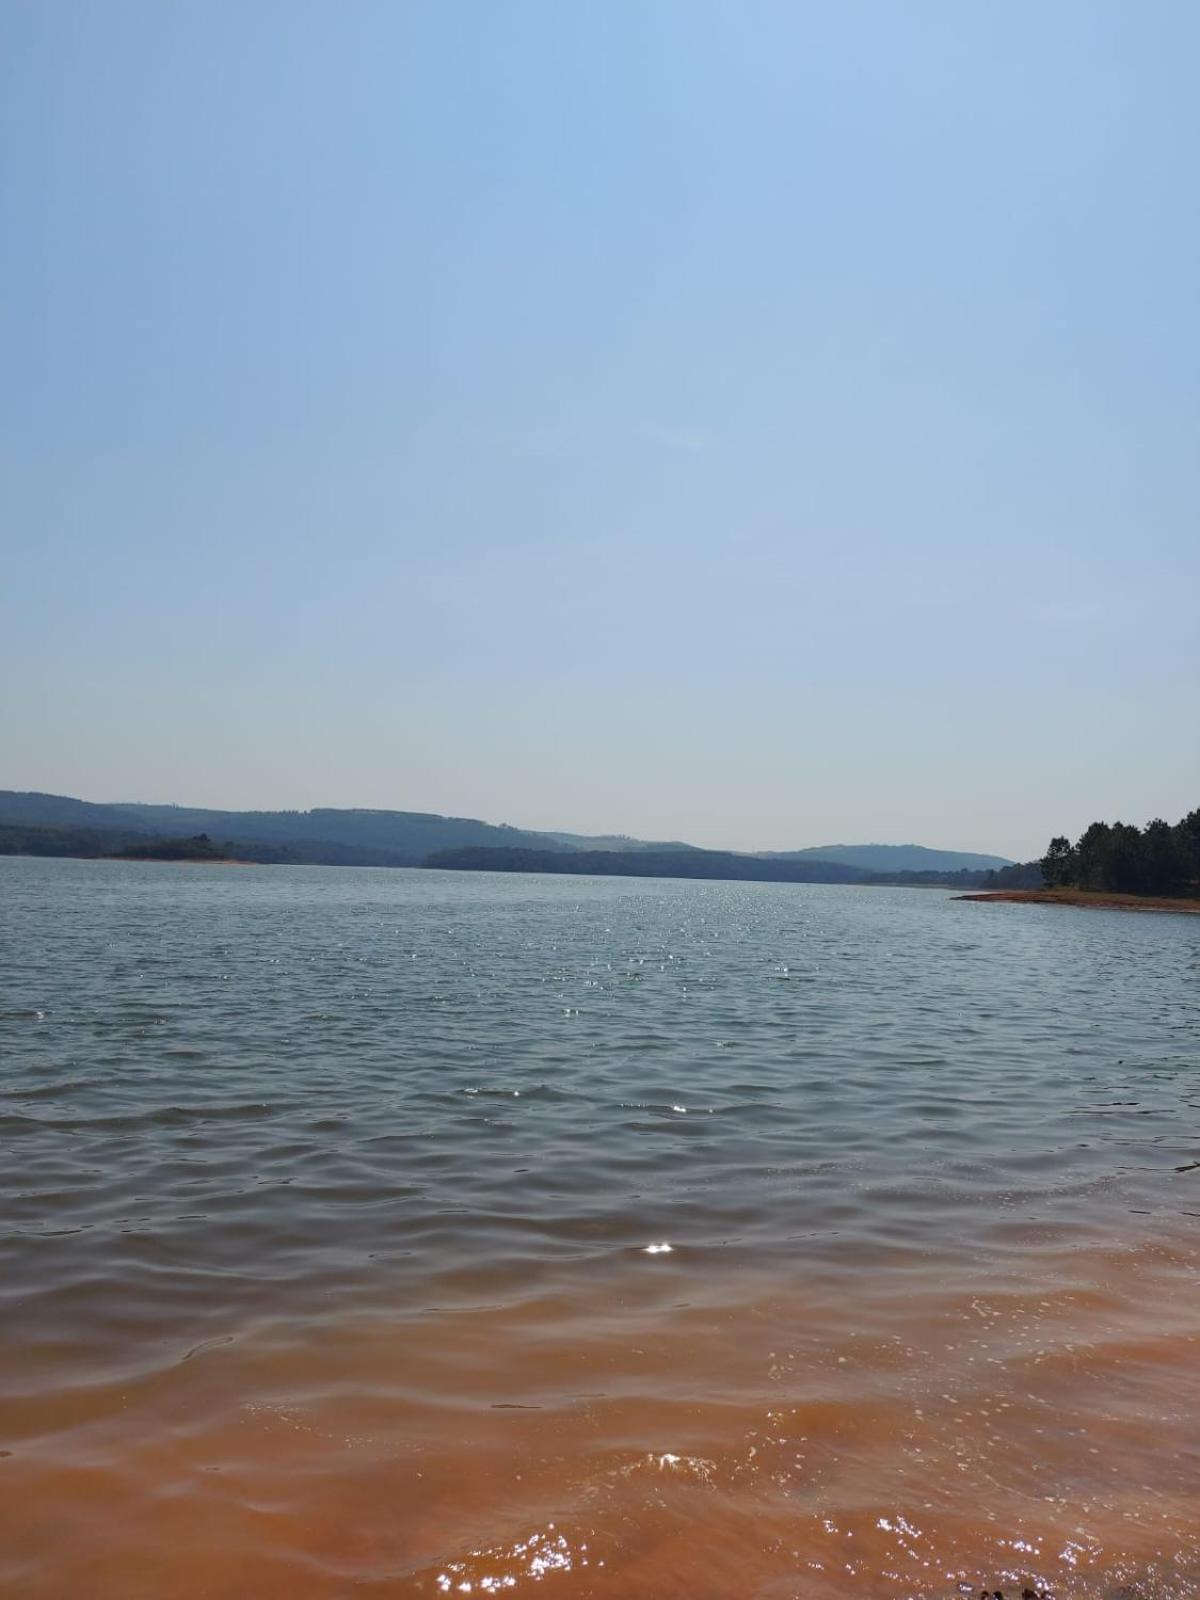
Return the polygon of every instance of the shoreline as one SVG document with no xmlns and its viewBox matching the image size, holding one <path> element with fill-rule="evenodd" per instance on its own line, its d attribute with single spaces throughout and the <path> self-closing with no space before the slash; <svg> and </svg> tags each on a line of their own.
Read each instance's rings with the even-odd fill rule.
<svg viewBox="0 0 1200 1600">
<path fill-rule="evenodd" d="M 958 900 L 995 902 L 1148 912 L 1159 912 L 1200 915 L 1200 898 L 1150 896 L 1091 890 L 1058 889 L 978 891 L 954 896 Z"/>
<path fill-rule="evenodd" d="M 200 858 L 126 857 L 118 855 L 100 855 L 32 853 L 14 851 L 1 854 L 0 859 L 14 859 L 36 861 L 63 860 L 102 862 L 115 862 L 125 864 L 220 866 L 245 866 L 276 865 L 242 858 Z"/>
<path fill-rule="evenodd" d="M 147 864 L 156 865 L 225 866 L 243 866 L 272 865 L 272 863 L 261 863 L 239 858 L 133 857 L 108 856 L 92 858 L 72 858 L 103 860 L 135 865 Z M 35 859 L 49 859 L 43 857 Z"/>
</svg>

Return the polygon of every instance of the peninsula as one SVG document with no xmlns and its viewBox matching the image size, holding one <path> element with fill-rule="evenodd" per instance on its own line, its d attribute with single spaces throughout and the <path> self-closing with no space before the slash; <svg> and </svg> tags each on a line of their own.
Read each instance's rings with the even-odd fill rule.
<svg viewBox="0 0 1200 1600">
<path fill-rule="evenodd" d="M 954 898 L 970 901 L 991 901 L 1080 908 L 1200 914 L 1200 897 L 1178 897 L 1154 896 L 1065 888 L 1045 888 L 1041 889 L 982 891 L 963 894 Z"/>
<path fill-rule="evenodd" d="M 163 839 L 134 843 L 112 852 L 110 859 L 133 861 L 150 861 L 182 863 L 245 864 L 234 854 L 232 845 L 217 845 L 205 832 L 191 837 Z"/>
<path fill-rule="evenodd" d="M 985 892 L 964 894 L 958 898 L 1087 908 L 1200 913 L 1200 808 L 1196 808 L 1174 825 L 1156 818 L 1143 829 L 1121 822 L 1093 822 L 1073 845 L 1066 836 L 1055 836 L 1040 863 L 1041 887 L 991 884 Z"/>
</svg>

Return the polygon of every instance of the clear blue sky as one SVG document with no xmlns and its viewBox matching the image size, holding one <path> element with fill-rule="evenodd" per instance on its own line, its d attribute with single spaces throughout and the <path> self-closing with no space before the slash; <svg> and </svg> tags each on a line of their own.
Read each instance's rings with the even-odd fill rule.
<svg viewBox="0 0 1200 1600">
<path fill-rule="evenodd" d="M 116 798 L 252 805 L 366 804 L 746 847 L 889 839 L 1027 855 L 1099 814 L 1141 822 L 1200 804 L 1200 216 L 1196 204 L 1200 5 L 1182 3 L 801 3 L 239 0 L 0 0 L 0 674 L 0 785 Z"/>
</svg>

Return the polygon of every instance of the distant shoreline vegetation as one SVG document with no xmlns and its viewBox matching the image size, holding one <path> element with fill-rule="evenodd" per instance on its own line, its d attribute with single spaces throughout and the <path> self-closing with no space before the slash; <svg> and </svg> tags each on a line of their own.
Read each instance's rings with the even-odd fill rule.
<svg viewBox="0 0 1200 1600">
<path fill-rule="evenodd" d="M 469 847 L 433 852 L 422 860 L 387 859 L 385 852 L 363 851 L 335 844 L 300 847 L 249 840 L 214 842 L 206 833 L 184 837 L 149 838 L 91 829 L 36 827 L 0 823 L 0 855 L 155 861 L 229 861 L 273 865 L 364 865 L 429 868 L 442 870 L 535 873 L 915 887 L 1014 888 L 1037 886 L 1041 880 L 1037 864 L 1015 865 L 996 870 L 873 872 L 863 868 L 818 858 L 759 857 L 683 846 L 658 850 L 648 847 L 626 851 Z"/>
<path fill-rule="evenodd" d="M 1173 826 L 1161 819 L 1152 820 L 1144 829 L 1125 823 L 1093 822 L 1073 845 L 1065 835 L 1053 838 L 1040 864 L 1042 884 L 1046 888 L 1170 898 L 1193 898 L 1200 890 L 1200 808 L 1195 809 Z"/>
<path fill-rule="evenodd" d="M 205 832 L 189 838 L 169 839 L 132 844 L 114 853 L 113 859 L 129 860 L 226 862 L 239 860 L 232 845 L 217 845 Z"/>
<path fill-rule="evenodd" d="M 982 871 L 964 869 L 957 872 L 920 871 L 876 872 L 842 863 L 818 859 L 782 859 L 694 849 L 574 852 L 569 854 L 520 848 L 470 847 L 433 853 L 425 863 L 426 867 L 443 870 L 599 876 L 617 876 L 902 887 L 1016 888 L 1041 881 L 1036 863 Z"/>
<path fill-rule="evenodd" d="M 783 882 L 859 884 L 1001 889 L 1040 886 L 1038 864 L 1017 865 L 997 856 L 908 845 L 831 845 L 781 852 L 707 851 L 677 840 L 652 842 L 615 835 L 593 836 L 535 831 L 440 814 L 351 808 L 261 812 L 123 803 L 97 803 L 52 794 L 0 790 L 0 854 L 175 861 L 232 860 L 262 864 L 411 867 L 434 867 L 446 870 L 552 873 Z"/>
<path fill-rule="evenodd" d="M 479 846 L 437 851 L 418 861 L 378 859 L 382 852 L 362 851 L 334 844 L 292 847 L 253 841 L 213 841 L 206 833 L 186 837 L 146 838 L 97 830 L 0 824 L 0 855 L 141 861 L 228 861 L 272 865 L 367 865 L 510 873 L 534 873 L 911 887 L 1016 888 L 1036 886 L 1041 880 L 1037 863 L 987 870 L 878 872 L 816 857 L 761 857 L 682 846 L 657 850 L 650 847 L 621 851 L 608 849 L 595 851 Z"/>
<path fill-rule="evenodd" d="M 188 806 L 91 802 L 68 796 L 0 789 L 0 854 L 139 859 L 213 859 L 178 843 L 205 835 L 230 859 L 263 864 L 420 867 L 434 863 L 452 870 L 533 871 L 786 881 L 1009 887 L 1041 882 L 1037 867 L 1016 867 L 1001 856 L 908 845 L 834 844 L 777 852 L 703 850 L 679 840 L 646 841 L 615 834 L 589 835 L 534 830 L 433 813 L 361 808 L 316 808 L 308 810 L 236 811 Z M 461 858 L 461 850 L 488 852 Z"/>
</svg>

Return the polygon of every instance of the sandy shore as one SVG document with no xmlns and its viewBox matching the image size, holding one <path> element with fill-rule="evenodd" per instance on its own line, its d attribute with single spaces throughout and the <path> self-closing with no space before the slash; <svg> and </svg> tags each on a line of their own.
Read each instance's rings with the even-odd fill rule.
<svg viewBox="0 0 1200 1600">
<path fill-rule="evenodd" d="M 142 865 L 233 866 L 246 867 L 266 864 L 240 858 L 210 857 L 199 858 L 193 857 L 135 857 L 111 856 L 98 858 L 79 858 L 83 859 L 98 859 L 116 861 L 123 864 Z"/>
<path fill-rule="evenodd" d="M 1171 912 L 1189 914 L 1200 914 L 1200 898 L 1164 897 L 1065 889 L 1013 890 L 972 893 L 958 896 L 960 900 L 979 901 L 993 901 L 1136 911 Z"/>
</svg>

